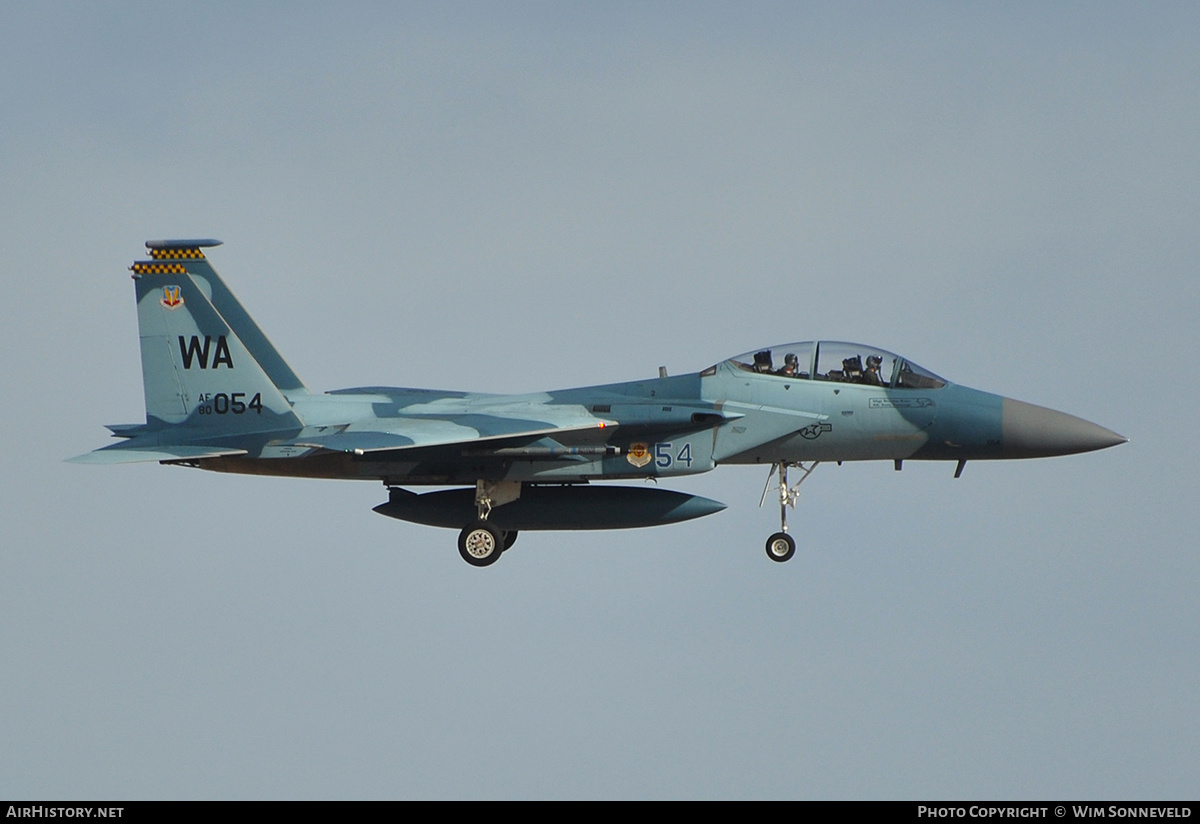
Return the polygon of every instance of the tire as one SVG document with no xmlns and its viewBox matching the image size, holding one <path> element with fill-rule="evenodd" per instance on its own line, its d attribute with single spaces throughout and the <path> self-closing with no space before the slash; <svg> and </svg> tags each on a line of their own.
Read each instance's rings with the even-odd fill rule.
<svg viewBox="0 0 1200 824">
<path fill-rule="evenodd" d="M 782 563 L 787 561 L 793 557 L 796 547 L 794 539 L 787 533 L 781 532 L 777 532 L 769 537 L 766 543 L 766 553 L 771 560 Z"/>
<path fill-rule="evenodd" d="M 513 546 L 516 541 L 518 534 L 518 530 L 510 530 L 504 534 L 502 551 L 506 551 Z"/>
<path fill-rule="evenodd" d="M 473 566 L 482 567 L 492 564 L 500 557 L 504 547 L 504 534 L 485 521 L 477 521 L 467 525 L 460 533 L 458 543 L 460 554 L 465 561 Z"/>
</svg>

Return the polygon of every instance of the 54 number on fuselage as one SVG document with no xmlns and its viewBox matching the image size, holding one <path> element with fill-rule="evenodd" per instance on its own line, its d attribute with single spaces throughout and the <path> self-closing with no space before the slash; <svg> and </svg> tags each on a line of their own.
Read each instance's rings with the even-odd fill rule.
<svg viewBox="0 0 1200 824">
<path fill-rule="evenodd" d="M 692 447 L 690 442 L 684 443 L 681 448 L 675 450 L 673 442 L 658 442 L 653 445 L 654 465 L 661 469 L 670 469 L 677 463 L 682 463 L 689 469 L 693 466 Z"/>
</svg>

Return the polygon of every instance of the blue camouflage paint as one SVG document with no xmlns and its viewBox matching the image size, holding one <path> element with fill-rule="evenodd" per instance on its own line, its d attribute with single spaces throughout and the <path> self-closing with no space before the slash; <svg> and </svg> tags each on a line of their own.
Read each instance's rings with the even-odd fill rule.
<svg viewBox="0 0 1200 824">
<path fill-rule="evenodd" d="M 703 473 L 723 464 L 767 463 L 781 468 L 815 461 L 906 460 L 973 460 L 1035 457 L 1101 449 L 1125 441 L 1120 435 L 1073 416 L 954 384 L 891 352 L 851 342 L 808 341 L 767 348 L 729 359 L 699 373 L 518 395 L 374 386 L 315 394 L 306 387 L 213 269 L 202 251 L 219 240 L 150 241 L 151 260 L 134 263 L 147 422 L 109 427 L 120 442 L 72 460 L 91 464 L 157 460 L 223 472 L 382 481 L 392 489 L 390 500 L 376 510 L 395 518 L 459 527 L 477 515 L 487 516 L 486 528 L 464 527 L 459 550 L 475 565 L 491 564 L 505 530 L 618 528 L 669 523 L 710 514 L 725 506 L 701 497 L 647 487 L 581 487 L 593 481 L 643 479 Z M 790 558 L 787 541 L 775 535 L 767 550 L 775 561 Z M 424 485 L 468 487 L 418 496 L 399 487 Z"/>
</svg>

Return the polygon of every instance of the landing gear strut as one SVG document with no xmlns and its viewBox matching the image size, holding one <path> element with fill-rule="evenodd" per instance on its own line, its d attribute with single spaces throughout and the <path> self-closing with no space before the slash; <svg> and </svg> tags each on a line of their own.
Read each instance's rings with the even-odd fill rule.
<svg viewBox="0 0 1200 824">
<path fill-rule="evenodd" d="M 815 461 L 806 466 L 801 462 L 792 463 L 781 461 L 771 468 L 760 502 L 760 507 L 764 504 L 773 479 L 778 475 L 778 482 L 781 530 L 768 538 L 766 545 L 766 553 L 771 560 L 782 563 L 787 561 L 793 557 L 796 547 L 795 541 L 788 532 L 787 519 L 787 511 L 789 507 L 795 507 L 799 494 L 799 486 L 809 476 L 820 462 Z M 795 484 L 789 487 L 787 475 L 789 466 L 796 466 L 804 473 Z"/>
</svg>

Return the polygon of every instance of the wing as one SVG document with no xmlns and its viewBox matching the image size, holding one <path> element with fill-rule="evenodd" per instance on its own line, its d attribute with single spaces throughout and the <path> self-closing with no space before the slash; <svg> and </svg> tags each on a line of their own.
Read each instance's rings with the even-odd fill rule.
<svg viewBox="0 0 1200 824">
<path fill-rule="evenodd" d="M 486 414 L 462 414 L 434 417 L 404 417 L 375 420 L 329 430 L 305 432 L 282 446 L 360 454 L 400 451 L 451 445 L 484 444 L 499 446 L 509 442 L 528 442 L 551 436 L 558 440 L 601 441 L 604 431 L 615 422 L 595 417 L 580 408 L 542 406 L 538 410 L 537 419 L 528 418 L 529 408 L 521 410 L 525 417 L 513 417 L 492 409 Z"/>
<path fill-rule="evenodd" d="M 434 447 L 476 445 L 487 450 L 544 441 L 567 449 L 603 446 L 618 432 L 641 436 L 655 432 L 683 432 L 709 428 L 726 421 L 742 417 L 742 413 L 722 411 L 710 404 L 694 405 L 647 403 L 560 404 L 502 401 L 453 399 L 404 408 L 401 415 L 364 421 L 341 427 L 311 427 L 280 446 L 302 449 L 317 449 L 358 454 L 396 452 Z"/>
</svg>

